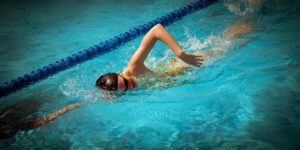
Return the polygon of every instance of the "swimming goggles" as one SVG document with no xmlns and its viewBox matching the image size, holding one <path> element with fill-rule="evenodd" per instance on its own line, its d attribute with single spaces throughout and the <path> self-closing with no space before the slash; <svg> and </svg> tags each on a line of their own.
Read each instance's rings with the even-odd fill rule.
<svg viewBox="0 0 300 150">
<path fill-rule="evenodd" d="M 128 79 L 125 78 L 122 74 L 121 72 L 119 75 L 122 79 L 123 77 L 123 81 L 125 84 L 125 88 L 124 92 L 128 90 L 128 83 L 129 83 Z"/>
</svg>

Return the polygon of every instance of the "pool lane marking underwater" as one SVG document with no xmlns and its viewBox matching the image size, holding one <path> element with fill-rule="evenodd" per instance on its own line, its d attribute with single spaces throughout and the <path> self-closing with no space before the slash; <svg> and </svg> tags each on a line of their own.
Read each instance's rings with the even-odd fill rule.
<svg viewBox="0 0 300 150">
<path fill-rule="evenodd" d="M 0 98 L 23 88 L 36 83 L 42 80 L 59 72 L 86 61 L 102 55 L 116 49 L 122 45 L 144 34 L 149 30 L 155 25 L 159 23 L 165 26 L 169 25 L 187 15 L 194 12 L 204 8 L 218 1 L 219 0 L 198 0 L 181 8 L 180 8 L 165 15 L 133 28 L 127 31 L 105 41 L 93 46 L 66 57 L 48 65 L 33 71 L 29 73 L 24 74 L 24 75 L 7 82 L 0 84 Z"/>
</svg>

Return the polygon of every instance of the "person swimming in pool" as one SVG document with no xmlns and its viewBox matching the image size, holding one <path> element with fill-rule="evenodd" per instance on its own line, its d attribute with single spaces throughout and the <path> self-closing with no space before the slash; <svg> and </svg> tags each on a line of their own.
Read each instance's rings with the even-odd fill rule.
<svg viewBox="0 0 300 150">
<path fill-rule="evenodd" d="M 157 24 L 149 30 L 147 34 L 144 37 L 139 47 L 135 52 L 129 61 L 128 64 L 122 72 L 123 73 L 108 73 L 101 76 L 97 79 L 96 84 L 98 88 L 110 91 L 118 91 L 116 90 L 126 91 L 129 89 L 133 89 L 139 86 L 138 79 L 140 75 L 148 74 L 151 76 L 163 77 L 172 76 L 182 75 L 186 69 L 188 69 L 191 65 L 199 67 L 203 64 L 204 59 L 219 54 L 224 51 L 224 48 L 218 47 L 212 48 L 206 51 L 201 51 L 194 53 L 196 54 L 187 53 L 182 49 L 180 47 L 176 40 L 172 36 L 161 24 Z M 159 73 L 158 71 L 153 71 L 148 68 L 144 63 L 145 59 L 149 54 L 155 44 L 159 40 L 164 43 L 174 52 L 177 57 L 171 59 L 167 65 L 168 70 L 163 73 Z M 239 37 L 243 34 L 247 34 L 256 29 L 257 28 L 250 23 L 241 21 L 237 21 L 237 22 L 229 26 L 229 28 L 223 33 L 222 38 L 229 41 Z"/>
<path fill-rule="evenodd" d="M 159 40 L 165 43 L 176 55 L 179 58 L 186 63 L 195 66 L 200 67 L 203 63 L 204 59 L 203 59 L 202 55 L 198 55 L 186 53 L 185 51 L 181 49 L 179 45 L 176 41 L 170 34 L 161 24 L 157 24 L 149 30 L 143 39 L 139 47 L 133 55 L 128 63 L 127 67 L 120 73 L 108 73 L 103 75 L 98 78 L 96 82 L 96 86 L 101 89 L 112 91 L 122 90 L 125 91 L 128 89 L 133 89 L 139 86 L 138 85 L 137 78 L 143 74 L 158 75 L 154 71 L 150 70 L 147 66 L 145 66 L 144 62 L 146 58 L 157 41 Z"/>
<path fill-rule="evenodd" d="M 182 75 L 187 68 L 191 65 L 198 67 L 202 65 L 204 60 L 222 53 L 225 49 L 221 47 L 212 48 L 206 51 L 200 51 L 195 54 L 191 54 L 185 53 L 174 39 L 162 25 L 159 24 L 155 26 L 147 33 L 142 41 L 140 46 L 129 61 L 128 65 L 122 73 L 109 73 L 101 76 L 96 82 L 96 84 L 99 88 L 112 91 L 121 90 L 125 91 L 128 89 L 135 89 L 138 85 L 137 78 L 143 74 L 156 75 L 160 77 Z M 95 103 L 97 102 L 76 102 L 44 116 L 40 118 L 36 118 L 25 122 L 19 119 L 25 116 L 30 116 L 31 112 L 27 112 L 27 113 L 15 111 L 16 108 L 21 109 L 18 107 L 11 106 L 0 113 L 0 139 L 5 139 L 13 137 L 19 130 L 27 130 L 37 128 L 44 125 L 62 115 L 77 108 Z M 165 73 L 157 73 L 149 69 L 144 65 L 144 61 L 157 40 L 160 40 L 169 46 L 172 51 L 176 54 L 178 58 L 173 58 L 166 64 L 169 68 Z M 252 24 L 253 23 L 242 21 L 237 21 L 231 25 L 224 31 L 221 37 L 222 39 L 230 41 L 239 38 L 243 35 L 248 34 L 256 30 L 260 30 L 261 28 Z M 35 101 L 29 101 L 22 105 L 22 107 L 33 105 Z M 251 40 L 246 38 L 244 44 Z M 38 102 L 36 107 L 39 107 Z M 181 59 L 184 63 L 180 62 Z"/>
</svg>

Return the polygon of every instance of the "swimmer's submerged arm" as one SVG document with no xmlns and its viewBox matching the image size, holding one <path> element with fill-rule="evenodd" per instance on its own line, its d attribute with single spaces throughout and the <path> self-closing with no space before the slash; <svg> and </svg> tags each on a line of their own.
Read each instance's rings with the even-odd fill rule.
<svg viewBox="0 0 300 150">
<path fill-rule="evenodd" d="M 195 66 L 199 66 L 202 65 L 203 59 L 201 55 L 197 55 L 189 54 L 183 51 L 175 40 L 169 33 L 161 24 L 157 24 L 146 34 L 137 50 L 131 58 L 129 62 L 128 66 L 139 68 L 140 67 L 144 67 L 144 62 L 146 58 L 149 54 L 150 52 L 157 40 L 159 40 L 163 42 L 182 60 L 187 63 Z"/>
<path fill-rule="evenodd" d="M 44 125 L 49 122 L 64 114 L 65 114 L 65 113 L 80 107 L 81 106 L 87 103 L 79 102 L 78 102 L 73 104 L 72 104 L 65 107 L 55 112 L 49 114 L 43 117 L 27 123 L 21 127 L 20 128 L 20 129 L 25 130 L 37 128 Z"/>
<path fill-rule="evenodd" d="M 232 41 L 238 38 L 240 39 L 240 42 L 238 46 L 247 43 L 253 39 L 250 38 L 244 38 L 246 37 L 241 38 L 242 35 L 246 35 L 253 32 L 254 31 L 258 31 L 263 29 L 263 27 L 253 24 L 253 23 L 241 20 L 238 20 L 230 25 L 223 33 L 221 37 L 225 40 L 228 41 Z M 205 59 L 209 57 L 213 57 L 218 55 L 224 52 L 225 50 L 225 48 L 221 47 L 214 47 L 204 51 L 197 51 L 196 53 L 203 55 Z"/>
<path fill-rule="evenodd" d="M 186 66 L 178 66 L 180 67 L 171 68 L 166 71 L 162 73 L 156 74 L 160 77 L 164 77 L 162 78 L 166 77 L 171 77 L 169 76 L 174 77 L 181 75 L 184 75 L 186 70 L 190 67 Z"/>
</svg>

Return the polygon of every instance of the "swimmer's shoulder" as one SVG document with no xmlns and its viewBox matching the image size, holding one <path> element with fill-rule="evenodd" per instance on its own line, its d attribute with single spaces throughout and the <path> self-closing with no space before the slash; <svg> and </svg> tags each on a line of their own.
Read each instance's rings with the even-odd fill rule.
<svg viewBox="0 0 300 150">
<path fill-rule="evenodd" d="M 130 67 L 126 67 L 122 72 L 122 76 L 123 75 L 127 77 L 135 76 L 134 75 L 134 70 L 129 68 Z"/>
<path fill-rule="evenodd" d="M 138 82 L 138 76 L 134 71 L 127 67 L 123 70 L 122 75 L 123 75 L 128 78 L 131 78 L 135 80 L 135 82 Z"/>
<path fill-rule="evenodd" d="M 133 67 L 127 67 L 123 70 L 122 74 L 125 76 L 129 77 L 133 77 L 137 78 L 142 75 L 147 74 L 151 75 L 155 75 L 155 72 L 154 72 L 146 67 L 144 68 L 140 68 L 140 70 L 132 68 Z"/>
</svg>

